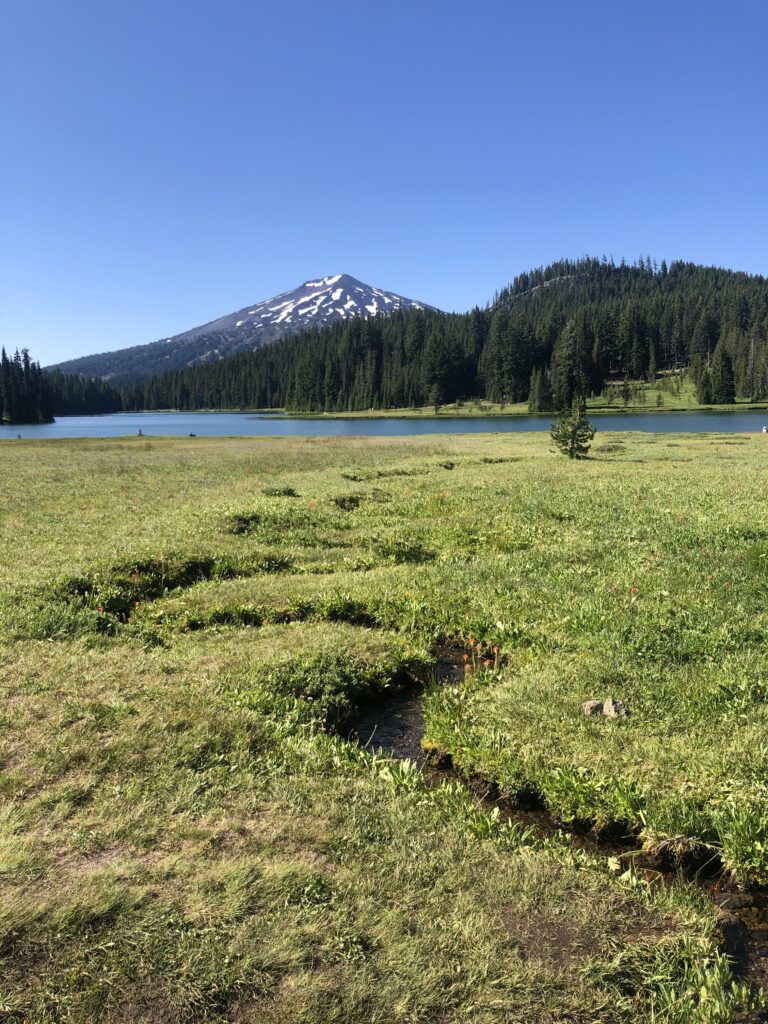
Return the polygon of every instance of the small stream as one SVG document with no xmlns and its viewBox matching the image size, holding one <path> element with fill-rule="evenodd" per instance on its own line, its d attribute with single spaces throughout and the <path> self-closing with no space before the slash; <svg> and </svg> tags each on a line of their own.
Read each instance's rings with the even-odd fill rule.
<svg viewBox="0 0 768 1024">
<path fill-rule="evenodd" d="M 637 837 L 617 831 L 607 834 L 597 834 L 588 827 L 560 823 L 534 796 L 529 801 L 511 800 L 500 793 L 496 785 L 477 778 L 469 778 L 454 769 L 448 756 L 437 761 L 425 753 L 421 746 L 425 726 L 422 689 L 411 689 L 369 703 L 353 721 L 348 734 L 350 739 L 371 750 L 380 750 L 396 759 L 412 761 L 418 765 L 429 785 L 437 785 L 448 780 L 460 782 L 478 804 L 489 810 L 498 809 L 502 821 L 516 822 L 548 835 L 558 834 L 596 858 L 617 857 L 628 866 L 632 863 L 639 876 L 658 884 L 671 884 L 681 877 L 700 886 L 711 898 L 718 908 L 724 947 L 732 960 L 734 976 L 768 996 L 768 890 L 741 891 L 737 889 L 722 870 L 719 861 L 679 866 L 656 862 L 638 847 Z M 439 685 L 462 685 L 469 664 L 464 651 L 446 647 L 435 648 L 436 662 L 436 680 Z M 739 1024 L 761 1024 L 768 1021 L 768 1009 L 739 1017 Z"/>
</svg>

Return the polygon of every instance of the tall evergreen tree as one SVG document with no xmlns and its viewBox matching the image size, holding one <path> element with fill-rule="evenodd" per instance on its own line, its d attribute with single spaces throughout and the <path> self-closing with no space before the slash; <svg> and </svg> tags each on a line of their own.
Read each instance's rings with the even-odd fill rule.
<svg viewBox="0 0 768 1024">
<path fill-rule="evenodd" d="M 705 366 L 700 376 L 697 388 L 697 400 L 699 404 L 706 405 L 712 404 L 713 399 L 712 384 L 712 379 L 709 366 Z"/>
<path fill-rule="evenodd" d="M 732 363 L 729 355 L 722 344 L 719 344 L 714 353 L 709 371 L 711 383 L 711 403 L 716 404 L 735 404 L 735 383 Z"/>
</svg>

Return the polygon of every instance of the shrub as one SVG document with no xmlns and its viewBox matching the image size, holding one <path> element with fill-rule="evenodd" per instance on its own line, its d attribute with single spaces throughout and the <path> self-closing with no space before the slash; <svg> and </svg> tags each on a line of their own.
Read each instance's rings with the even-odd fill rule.
<svg viewBox="0 0 768 1024">
<path fill-rule="evenodd" d="M 575 401 L 570 414 L 563 413 L 551 428 L 551 437 L 560 451 L 569 458 L 581 459 L 586 458 L 591 442 L 595 435 L 595 431 L 586 416 L 584 406 Z"/>
<path fill-rule="evenodd" d="M 283 487 L 268 487 L 264 488 L 263 493 L 265 496 L 276 497 L 289 497 L 294 498 L 299 496 L 295 489 L 289 486 Z"/>
</svg>

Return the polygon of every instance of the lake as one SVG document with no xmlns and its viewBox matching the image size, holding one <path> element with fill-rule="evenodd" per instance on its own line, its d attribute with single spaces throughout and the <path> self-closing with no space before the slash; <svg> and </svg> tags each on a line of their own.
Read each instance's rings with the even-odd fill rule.
<svg viewBox="0 0 768 1024">
<path fill-rule="evenodd" d="M 554 416 L 401 418 L 389 417 L 363 419 L 306 418 L 250 413 L 149 412 L 105 415 L 60 417 L 53 424 L 0 426 L 0 439 L 27 438 L 100 438 L 136 435 L 140 429 L 145 436 L 326 436 L 392 436 L 452 433 L 495 433 L 548 430 Z M 657 433 L 684 432 L 760 432 L 768 420 L 768 412 L 680 412 L 594 415 L 591 420 L 598 431 L 641 431 Z"/>
</svg>

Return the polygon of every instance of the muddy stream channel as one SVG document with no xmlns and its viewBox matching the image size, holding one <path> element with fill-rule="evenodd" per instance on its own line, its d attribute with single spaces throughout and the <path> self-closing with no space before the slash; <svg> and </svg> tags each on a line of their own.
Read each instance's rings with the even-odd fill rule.
<svg viewBox="0 0 768 1024">
<path fill-rule="evenodd" d="M 413 686 L 368 704 L 355 718 L 347 732 L 350 739 L 371 750 L 379 750 L 395 759 L 412 761 L 418 766 L 429 786 L 452 780 L 463 785 L 476 804 L 490 811 L 498 809 L 500 820 L 519 823 L 545 835 L 560 835 L 595 859 L 618 858 L 626 867 L 633 865 L 637 874 L 655 884 L 670 884 L 681 878 L 700 887 L 710 897 L 717 908 L 724 948 L 731 959 L 734 976 L 768 996 L 768 889 L 739 890 L 722 869 L 720 862 L 672 864 L 655 860 L 639 848 L 636 836 L 622 835 L 620 829 L 608 835 L 595 833 L 587 824 L 561 823 L 534 797 L 524 800 L 505 797 L 493 783 L 461 774 L 451 765 L 450 758 L 434 759 L 422 751 L 421 742 L 424 733 L 423 690 L 415 681 Z M 439 646 L 435 649 L 437 685 L 462 686 L 468 667 L 465 651 Z M 739 1018 L 740 1024 L 760 1024 L 768 1021 L 768 1008 Z"/>
</svg>

